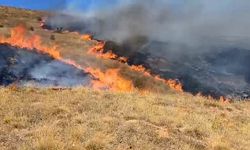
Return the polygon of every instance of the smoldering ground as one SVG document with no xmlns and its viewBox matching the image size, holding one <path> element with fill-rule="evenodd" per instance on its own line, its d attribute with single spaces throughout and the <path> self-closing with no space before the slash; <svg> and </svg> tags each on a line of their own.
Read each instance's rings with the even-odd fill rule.
<svg viewBox="0 0 250 150">
<path fill-rule="evenodd" d="M 8 45 L 0 45 L 0 84 L 6 86 L 11 84 L 15 84 L 18 86 L 24 86 L 47 87 L 66 87 L 81 86 L 85 86 L 89 85 L 90 77 L 85 73 L 81 70 L 76 69 L 74 67 L 53 59 L 47 55 L 38 53 L 23 49 L 12 47 Z"/>
<path fill-rule="evenodd" d="M 183 84 L 185 90 L 194 93 L 203 93 L 216 96 L 221 95 L 233 97 L 237 96 L 246 97 L 250 94 L 250 90 L 249 78 L 250 74 L 249 67 L 250 61 L 248 58 L 250 51 L 249 39 L 250 30 L 247 29 L 250 25 L 250 1 L 245 1 L 223 0 L 219 1 L 215 0 L 201 0 L 197 1 L 191 0 L 133 0 L 121 1 L 117 0 L 115 4 L 104 7 L 96 7 L 87 11 L 72 7 L 75 0 L 65 5 L 65 9 L 56 15 L 47 20 L 46 27 L 52 29 L 62 27 L 67 30 L 93 34 L 95 38 L 102 40 L 108 41 L 105 47 L 107 50 L 111 49 L 120 56 L 125 56 L 129 58 L 129 64 L 142 64 L 155 73 L 167 78 L 178 78 Z"/>
</svg>

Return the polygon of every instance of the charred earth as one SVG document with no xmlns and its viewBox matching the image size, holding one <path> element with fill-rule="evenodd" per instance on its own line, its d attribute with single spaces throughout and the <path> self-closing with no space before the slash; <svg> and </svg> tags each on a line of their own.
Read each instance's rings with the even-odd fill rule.
<svg viewBox="0 0 250 150">
<path fill-rule="evenodd" d="M 89 76 L 81 70 L 69 65 L 56 60 L 45 54 L 40 54 L 36 52 L 7 45 L 1 44 L 0 47 L 0 84 L 5 86 L 13 84 L 20 86 L 25 86 L 48 87 L 52 86 L 55 87 L 64 87 L 83 86 L 87 86 L 90 80 Z"/>
<path fill-rule="evenodd" d="M 113 50 L 111 51 L 119 56 L 128 58 L 128 65 L 142 65 L 151 71 L 152 73 L 157 74 L 166 79 L 176 79 L 181 82 L 185 91 L 194 94 L 201 94 L 218 98 L 222 96 L 232 99 L 247 99 L 250 95 L 250 81 L 249 83 L 250 73 L 249 68 L 250 62 L 249 58 L 250 54 L 250 50 L 244 48 L 238 47 L 223 39 L 219 39 L 223 42 L 218 44 L 206 46 L 208 45 L 199 47 L 200 51 L 196 51 L 185 45 L 178 43 L 171 43 L 150 40 L 150 37 L 140 36 L 135 36 L 122 42 L 110 41 L 106 41 L 104 53 Z M 102 27 L 94 28 L 89 26 L 102 25 L 102 21 L 94 18 L 82 20 L 72 17 L 70 17 L 75 19 L 66 19 L 71 16 L 63 15 L 57 15 L 56 17 L 52 17 L 47 19 L 43 27 L 50 30 L 59 30 L 76 31 L 76 32 L 93 34 L 95 38 L 102 40 L 108 40 L 101 36 L 100 30 L 93 30 L 98 29 Z M 186 52 L 182 52 L 184 48 Z"/>
</svg>

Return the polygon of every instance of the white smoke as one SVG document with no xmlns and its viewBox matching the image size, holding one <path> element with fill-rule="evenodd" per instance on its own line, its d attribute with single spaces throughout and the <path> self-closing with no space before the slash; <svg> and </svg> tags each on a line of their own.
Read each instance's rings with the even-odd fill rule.
<svg viewBox="0 0 250 150">
<path fill-rule="evenodd" d="M 87 30 L 95 32 L 99 38 L 120 42 L 135 36 L 145 36 L 153 40 L 178 43 L 184 43 L 193 46 L 207 41 L 211 42 L 215 42 L 222 38 L 238 39 L 247 38 L 249 37 L 250 31 L 248 28 L 250 24 L 250 1 L 246 0 L 234 1 L 236 0 L 177 0 L 124 0 L 120 0 L 110 7 L 103 8 L 101 7 L 96 7 L 99 9 L 82 10 L 78 9 L 75 11 L 77 6 L 75 0 L 68 4 L 63 13 L 72 14 L 88 22 Z M 114 3 L 114 1 L 106 1 L 106 3 Z M 91 5 L 95 4 L 93 1 Z M 97 0 L 96 5 L 98 4 L 98 0 Z"/>
</svg>

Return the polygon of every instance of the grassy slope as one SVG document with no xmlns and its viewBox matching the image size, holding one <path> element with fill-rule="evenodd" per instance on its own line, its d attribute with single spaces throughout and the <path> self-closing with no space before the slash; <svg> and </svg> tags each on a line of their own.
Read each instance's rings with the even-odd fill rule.
<svg viewBox="0 0 250 150">
<path fill-rule="evenodd" d="M 60 90 L 39 89 L 17 89 L 1 88 L 0 93 L 0 149 L 60 149 L 87 149 L 91 150 L 102 149 L 203 149 L 248 149 L 250 146 L 250 117 L 249 103 L 241 102 L 230 104 L 223 104 L 219 102 L 211 101 L 201 97 L 196 97 L 186 94 L 177 95 L 176 93 L 171 93 L 164 95 L 141 95 L 137 93 L 119 93 L 99 92 L 86 89 Z"/>
<path fill-rule="evenodd" d="M 121 76 L 128 80 L 132 81 L 135 87 L 141 89 L 146 90 L 150 89 L 151 91 L 163 93 L 169 89 L 164 83 L 157 81 L 152 78 L 146 77 L 141 73 L 136 72 L 131 70 L 127 64 L 119 63 L 118 61 L 106 59 L 100 59 L 95 56 L 88 54 L 87 51 L 98 43 L 94 40 L 90 41 L 85 41 L 80 38 L 80 35 L 70 32 L 58 33 L 51 31 L 45 30 L 40 27 L 40 23 L 37 19 L 49 15 L 45 12 L 39 12 L 27 10 L 19 9 L 8 7 L 0 7 L 0 36 L 3 35 L 7 37 L 10 36 L 10 30 L 15 27 L 19 25 L 23 25 L 27 28 L 27 32 L 26 36 L 29 37 L 32 35 L 38 35 L 42 38 L 42 43 L 47 46 L 56 45 L 59 52 L 64 59 L 71 60 L 75 62 L 83 68 L 90 67 L 101 70 L 104 72 L 108 69 L 116 68 L 115 69 L 119 68 L 120 72 L 119 72 Z M 51 40 L 51 36 L 55 36 L 55 40 Z M 28 30 L 32 27 L 34 31 Z"/>
<path fill-rule="evenodd" d="M 249 112 L 250 104 L 246 103 L 222 104 L 218 102 L 213 102 L 201 97 L 194 97 L 187 94 L 169 93 L 162 95 L 141 95 L 137 93 L 118 93 L 96 92 L 85 89 L 79 89 L 58 91 L 48 90 L 16 89 L 1 88 L 0 93 L 0 149 L 90 149 L 190 149 L 246 149 L 250 146 L 249 142 L 250 138 Z M 46 13 L 4 7 L 0 7 L 0 33 L 9 36 L 9 29 L 20 24 L 25 24 L 27 28 L 34 27 L 35 31 L 29 31 L 29 34 L 36 34 L 40 35 L 45 43 L 60 46 L 60 51 L 64 57 L 72 59 L 83 66 L 89 65 L 94 67 L 97 66 L 102 68 L 119 67 L 125 68 L 123 72 L 127 78 L 133 78 L 134 82 L 140 85 L 142 81 L 152 87 L 162 89 L 156 84 L 152 85 L 152 80 L 141 78 L 139 74 L 133 73 L 126 68 L 126 65 L 120 64 L 114 61 L 97 59 L 86 54 L 86 50 L 96 42 L 92 41 L 85 42 L 80 40 L 78 35 L 71 33 L 66 33 L 60 34 L 42 30 L 39 26 L 37 18 L 42 16 Z M 50 39 L 51 34 L 55 36 L 57 40 L 51 41 Z"/>
</svg>

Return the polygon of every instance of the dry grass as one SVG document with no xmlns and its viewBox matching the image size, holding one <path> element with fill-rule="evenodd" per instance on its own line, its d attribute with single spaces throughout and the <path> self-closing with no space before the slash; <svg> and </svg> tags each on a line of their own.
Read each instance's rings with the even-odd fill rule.
<svg viewBox="0 0 250 150">
<path fill-rule="evenodd" d="M 134 85 L 137 89 L 147 90 L 149 89 L 159 93 L 164 93 L 170 89 L 162 82 L 157 81 L 153 78 L 146 77 L 141 73 L 131 70 L 129 66 L 114 60 L 105 59 L 101 59 L 87 53 L 90 48 L 91 48 L 98 43 L 94 40 L 90 41 L 85 41 L 80 38 L 80 35 L 72 32 L 68 32 L 58 33 L 52 31 L 41 29 L 39 19 L 49 14 L 45 12 L 40 12 L 14 8 L 8 7 L 0 7 L 0 36 L 3 35 L 7 37 L 10 36 L 10 30 L 14 27 L 21 25 L 25 26 L 28 30 L 27 31 L 27 37 L 34 35 L 39 35 L 43 44 L 47 46 L 57 46 L 57 50 L 60 54 L 65 60 L 70 60 L 81 66 L 83 68 L 89 67 L 102 70 L 104 73 L 107 69 L 111 69 L 115 68 L 120 70 L 120 75 L 125 78 L 132 81 Z M 3 26 L 1 29 L 1 25 Z"/>
<path fill-rule="evenodd" d="M 206 99 L 185 94 L 170 93 L 166 95 L 142 95 L 138 93 L 119 93 L 99 92 L 86 89 L 77 89 L 57 91 L 49 89 L 14 89 L 2 88 L 0 91 L 0 149 L 36 149 L 43 150 L 66 149 L 85 149 L 89 150 L 110 149 L 213 149 L 217 150 L 238 149 L 247 150 L 250 146 L 250 104 L 246 102 L 237 102 L 230 104 L 225 104 Z"/>
<path fill-rule="evenodd" d="M 238 149 L 249 149 L 250 145 L 250 106 L 249 102 L 236 102 L 232 104 L 225 104 L 206 99 L 202 97 L 196 97 L 186 94 L 169 92 L 164 95 L 142 95 L 138 93 L 120 93 L 98 92 L 86 89 L 59 90 L 45 89 L 32 89 L 0 88 L 0 149 L 18 149 L 22 150 L 35 149 L 42 150 L 69 149 L 73 150 L 82 149 L 92 150 L 107 149 L 176 149 L 213 149 L 217 150 Z M 37 12 L 5 7 L 0 7 L 0 33 L 8 36 L 10 28 L 23 23 L 28 29 L 32 27 L 28 34 L 37 34 L 41 36 L 43 42 L 49 45 L 56 45 L 60 46 L 59 50 L 63 57 L 74 60 L 83 67 L 88 66 L 97 67 L 102 69 L 113 68 L 122 68 L 122 75 L 127 78 L 132 80 L 137 87 L 149 87 L 157 91 L 168 91 L 167 88 L 149 78 L 145 79 L 143 76 L 128 69 L 127 65 L 115 62 L 117 61 L 96 59 L 96 57 L 87 55 L 86 52 L 96 42 L 92 41 L 84 41 L 80 40 L 79 35 L 72 33 L 56 33 L 44 30 L 40 28 L 38 18 L 46 14 L 42 12 Z"/>
</svg>

